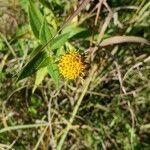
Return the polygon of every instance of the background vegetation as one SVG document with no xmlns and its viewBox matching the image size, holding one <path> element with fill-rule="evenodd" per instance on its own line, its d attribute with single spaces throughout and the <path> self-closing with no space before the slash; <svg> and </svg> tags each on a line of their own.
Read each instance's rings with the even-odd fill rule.
<svg viewBox="0 0 150 150">
<path fill-rule="evenodd" d="M 19 150 L 46 150 L 50 149 L 79 150 L 102 150 L 112 149 L 119 150 L 150 150 L 150 58 L 150 29 L 150 2 L 146 0 L 77 0 L 38 0 L 34 1 L 22 0 L 0 0 L 0 150 L 6 150 L 10 149 Z M 58 71 L 57 64 L 61 56 L 72 49 L 76 49 L 81 54 L 86 65 L 86 69 L 84 75 L 74 80 L 68 80 L 62 77 Z"/>
</svg>

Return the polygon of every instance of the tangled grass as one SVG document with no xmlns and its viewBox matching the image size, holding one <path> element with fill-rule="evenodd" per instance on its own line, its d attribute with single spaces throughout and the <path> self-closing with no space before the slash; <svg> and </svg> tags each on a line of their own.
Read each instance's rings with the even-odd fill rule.
<svg viewBox="0 0 150 150">
<path fill-rule="evenodd" d="M 0 6 L 1 15 L 0 16 L 0 30 L 1 34 L 0 45 L 0 137 L 0 149 L 5 150 L 11 149 L 18 150 L 46 150 L 51 149 L 78 150 L 82 149 L 91 150 L 105 150 L 109 149 L 124 150 L 146 150 L 150 149 L 150 119 L 149 115 L 150 111 L 150 59 L 149 52 L 150 48 L 149 44 L 150 34 L 150 2 L 143 0 L 138 0 L 123 1 L 111 0 L 92 1 L 89 3 L 85 3 L 83 10 L 77 14 L 73 12 L 82 1 L 74 1 L 61 0 L 53 1 L 39 0 L 37 3 L 42 12 L 46 9 L 51 9 L 56 20 L 60 27 L 69 14 L 73 14 L 73 20 L 77 26 L 84 27 L 86 30 L 76 35 L 69 40 L 69 43 L 73 45 L 85 56 L 86 68 L 85 76 L 77 78 L 73 81 L 67 80 L 61 77 L 60 87 L 56 88 L 51 78 L 47 75 L 39 86 L 33 91 L 35 76 L 33 75 L 17 83 L 15 76 L 22 67 L 27 59 L 33 47 L 37 46 L 39 41 L 35 39 L 28 24 L 26 4 L 25 0 L 18 1 L 9 1 L 8 3 L 1 1 Z M 21 12 L 24 17 L 23 21 L 19 19 L 17 12 Z M 60 49 L 64 51 L 68 43 Z M 51 13 L 47 13 L 48 18 Z"/>
</svg>

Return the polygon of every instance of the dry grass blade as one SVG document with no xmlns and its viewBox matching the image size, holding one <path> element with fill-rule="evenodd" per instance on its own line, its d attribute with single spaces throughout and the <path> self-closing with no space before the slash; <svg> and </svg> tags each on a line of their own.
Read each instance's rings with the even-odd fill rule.
<svg viewBox="0 0 150 150">
<path fill-rule="evenodd" d="M 122 43 L 128 43 L 129 42 L 134 43 L 138 43 L 150 45 L 150 42 L 144 38 L 135 36 L 114 36 L 103 40 L 99 45 L 99 46 L 104 47 L 110 45 Z"/>
<path fill-rule="evenodd" d="M 149 136 L 150 126 L 149 108 L 150 100 L 150 85 L 149 81 L 150 75 L 150 57 L 149 53 L 150 45 L 150 32 L 149 28 L 150 24 L 150 1 L 146 0 L 132 0 L 128 1 L 106 0 L 56 0 L 52 1 L 40 0 L 39 1 L 31 0 L 31 4 L 26 0 L 0 0 L 0 28 L 6 28 L 6 32 L 10 30 L 10 23 L 13 27 L 25 17 L 25 23 L 17 25 L 17 31 L 13 34 L 0 34 L 0 150 L 40 150 L 71 150 L 114 149 L 118 150 L 123 149 L 127 150 L 142 149 L 146 150 L 150 148 Z M 79 63 L 80 59 L 85 66 L 84 71 L 75 79 L 69 79 L 61 74 L 59 66 L 62 57 L 67 54 L 75 51 L 81 55 L 80 58 L 71 56 L 62 66 L 63 71 L 71 74 L 70 69 L 74 69 L 80 67 Z M 16 82 L 16 78 L 22 69 L 24 69 L 24 74 L 29 73 L 26 79 Z M 30 74 L 31 70 L 40 71 L 43 75 Z M 39 80 L 39 84 L 34 92 L 34 80 Z M 45 68 L 45 72 L 50 71 L 55 74 L 44 74 L 40 67 Z M 55 86 L 54 81 L 59 81 L 59 87 Z M 74 62 L 68 68 L 69 61 Z M 31 9 L 27 9 L 29 5 L 33 5 Z M 28 62 L 30 67 L 24 68 Z M 38 36 L 34 36 L 35 29 Z M 1 23 L 7 25 L 1 27 Z M 51 44 L 57 45 L 56 47 Z"/>
<path fill-rule="evenodd" d="M 112 10 L 111 9 L 106 2 L 105 0 L 104 3 L 103 3 L 108 11 L 109 13 L 105 20 L 105 21 L 100 31 L 99 38 L 98 39 L 98 43 L 100 43 L 107 28 L 112 18 Z"/>
</svg>

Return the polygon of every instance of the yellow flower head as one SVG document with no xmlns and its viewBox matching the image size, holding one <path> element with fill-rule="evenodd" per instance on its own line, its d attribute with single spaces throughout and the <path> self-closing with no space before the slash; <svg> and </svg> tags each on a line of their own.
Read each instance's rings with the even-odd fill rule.
<svg viewBox="0 0 150 150">
<path fill-rule="evenodd" d="M 85 66 L 81 59 L 81 55 L 77 52 L 76 51 L 72 51 L 62 56 L 62 58 L 60 60 L 58 65 L 60 73 L 66 78 L 70 79 L 74 79 L 78 77 L 81 73 L 83 73 L 84 68 L 85 70 Z"/>
</svg>

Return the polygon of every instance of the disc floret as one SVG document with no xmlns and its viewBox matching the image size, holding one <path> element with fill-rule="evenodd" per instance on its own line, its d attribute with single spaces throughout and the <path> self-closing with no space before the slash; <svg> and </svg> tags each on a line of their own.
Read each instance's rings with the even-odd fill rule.
<svg viewBox="0 0 150 150">
<path fill-rule="evenodd" d="M 71 79 L 75 79 L 82 74 L 85 68 L 85 66 L 83 62 L 82 63 L 81 55 L 76 51 L 71 51 L 71 52 L 64 54 L 61 58 L 58 65 L 59 70 L 62 75 L 66 78 Z"/>
</svg>

